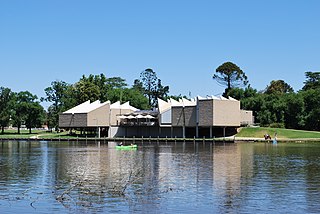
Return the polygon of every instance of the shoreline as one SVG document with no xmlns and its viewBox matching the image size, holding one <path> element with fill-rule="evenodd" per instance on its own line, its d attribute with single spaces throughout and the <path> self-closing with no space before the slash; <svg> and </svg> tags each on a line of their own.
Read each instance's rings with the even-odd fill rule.
<svg viewBox="0 0 320 214">
<path fill-rule="evenodd" d="M 102 138 L 92 137 L 56 137 L 52 138 L 38 137 L 0 137 L 0 141 L 36 141 L 59 142 L 101 142 L 122 142 L 126 143 L 126 142 L 130 143 L 141 142 L 139 143 L 147 142 L 151 143 L 153 142 L 157 143 L 158 142 L 178 142 L 182 143 L 186 142 L 203 143 L 213 143 L 217 142 L 234 143 L 250 142 L 255 143 L 272 143 L 273 139 L 269 140 L 265 140 L 264 138 L 244 137 L 236 137 L 234 136 L 230 137 L 208 138 L 165 138 L 155 137 L 157 138 L 151 137 L 131 137 L 129 138 L 125 137 L 105 138 L 107 137 Z M 320 138 L 278 138 L 277 141 L 279 143 L 293 142 L 297 143 L 312 142 L 320 142 Z"/>
</svg>

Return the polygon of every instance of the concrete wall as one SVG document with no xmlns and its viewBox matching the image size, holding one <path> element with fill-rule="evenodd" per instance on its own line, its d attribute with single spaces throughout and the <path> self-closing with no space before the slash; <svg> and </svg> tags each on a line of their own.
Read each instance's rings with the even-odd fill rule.
<svg viewBox="0 0 320 214">
<path fill-rule="evenodd" d="M 134 112 L 133 111 L 128 109 L 111 109 L 110 112 L 110 126 L 116 126 L 120 124 L 120 121 L 119 116 L 122 115 L 130 113 Z"/>
<path fill-rule="evenodd" d="M 110 108 L 110 104 L 106 104 L 88 113 L 77 113 L 71 114 L 73 113 L 68 113 L 60 114 L 59 117 L 59 127 L 64 128 L 70 128 L 95 127 L 99 126 L 101 127 L 105 127 L 109 126 L 109 115 L 108 113 Z"/>
<path fill-rule="evenodd" d="M 252 125 L 254 123 L 253 112 L 248 110 L 242 110 L 240 111 L 241 115 L 241 122 L 240 120 L 241 125 Z"/>
<path fill-rule="evenodd" d="M 213 100 L 209 99 L 211 100 L 199 100 L 198 104 L 199 112 L 199 126 L 207 127 L 212 126 L 213 126 Z"/>
<path fill-rule="evenodd" d="M 172 120 L 171 118 L 172 124 L 172 126 L 182 126 L 183 122 L 183 114 L 182 107 L 173 107 L 171 108 L 172 114 L 171 112 Z"/>
<path fill-rule="evenodd" d="M 172 121 L 172 113 L 171 108 L 167 110 L 160 114 L 159 120 L 159 124 L 160 126 L 165 125 L 171 125 Z"/>
<path fill-rule="evenodd" d="M 181 127 L 185 125 L 187 127 L 192 127 L 196 126 L 196 106 L 184 106 L 186 107 L 178 106 L 173 106 L 172 109 L 172 126 L 175 127 Z"/>
<path fill-rule="evenodd" d="M 107 105 L 101 106 L 101 107 L 94 110 L 88 113 L 87 120 L 88 127 L 96 127 L 101 126 L 105 127 L 110 125 L 109 122 L 109 113 L 108 113 L 110 109 L 110 104 L 105 104 Z"/>
<path fill-rule="evenodd" d="M 206 100 L 199 100 L 198 104 L 199 112 L 199 126 L 201 127 L 220 126 L 218 127 L 231 126 L 240 126 L 240 102 L 238 101 L 230 100 L 208 99 Z"/>
<path fill-rule="evenodd" d="M 240 118 L 241 120 L 240 111 L 240 101 L 226 100 L 213 100 L 213 126 L 240 126 Z"/>
<path fill-rule="evenodd" d="M 85 113 L 81 113 L 77 114 L 60 114 L 59 117 L 59 127 L 62 128 L 66 128 L 83 127 L 87 127 L 87 114 Z"/>
</svg>

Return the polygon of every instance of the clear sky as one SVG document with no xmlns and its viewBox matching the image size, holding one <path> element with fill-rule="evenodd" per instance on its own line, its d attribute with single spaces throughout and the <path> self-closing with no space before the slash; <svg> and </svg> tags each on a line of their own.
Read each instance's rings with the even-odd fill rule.
<svg viewBox="0 0 320 214">
<path fill-rule="evenodd" d="M 44 88 L 48 87 L 55 80 L 61 80 L 71 83 L 77 82 L 83 74 L 87 75 L 104 73 L 108 77 L 121 76 L 131 86 L 134 79 L 139 78 L 140 72 L 147 68 L 152 68 L 165 86 L 170 85 L 170 94 L 193 96 L 219 95 L 225 90 L 211 78 L 216 68 L 224 62 L 231 61 L 238 65 L 247 75 L 251 86 L 259 90 L 263 89 L 273 80 L 283 79 L 297 91 L 302 88 L 306 71 L 320 71 L 320 1 L 316 0 L 225 0 L 221 1 L 211 0 L 160 0 L 156 1 L 148 0 L 29 0 L 0 0 L 0 86 L 11 88 L 15 92 L 27 90 L 39 97 L 44 96 Z"/>
</svg>

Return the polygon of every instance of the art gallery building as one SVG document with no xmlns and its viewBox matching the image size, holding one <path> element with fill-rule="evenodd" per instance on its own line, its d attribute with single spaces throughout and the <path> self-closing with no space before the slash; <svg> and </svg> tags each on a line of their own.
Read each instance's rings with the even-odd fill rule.
<svg viewBox="0 0 320 214">
<path fill-rule="evenodd" d="M 180 138 L 191 137 L 204 137 L 209 138 L 233 135 L 240 126 L 251 125 L 254 121 L 252 111 L 240 110 L 240 101 L 230 97 L 228 98 L 211 96 L 204 98 L 199 96 L 194 99 L 189 100 L 183 98 L 178 101 L 170 98 L 167 102 L 158 98 L 158 108 L 151 110 L 140 110 L 133 107 L 128 102 L 121 104 L 118 102 L 112 104 L 108 101 L 103 103 L 99 101 L 92 102 L 88 101 L 66 111 L 59 115 L 59 127 L 70 130 L 93 131 L 100 137 L 176 137 Z"/>
</svg>

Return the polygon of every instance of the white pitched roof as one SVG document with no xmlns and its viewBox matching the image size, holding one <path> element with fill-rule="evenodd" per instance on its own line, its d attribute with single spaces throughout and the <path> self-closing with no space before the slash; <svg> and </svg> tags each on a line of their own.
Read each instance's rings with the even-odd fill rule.
<svg viewBox="0 0 320 214">
<path fill-rule="evenodd" d="M 182 98 L 183 105 L 186 106 L 195 106 L 196 104 L 196 102 L 188 100 L 189 99 Z"/>
<path fill-rule="evenodd" d="M 196 106 L 197 104 L 197 100 L 222 100 L 237 101 L 239 101 L 231 97 L 228 97 L 228 99 L 222 96 L 217 97 L 217 96 L 212 95 L 208 95 L 205 97 L 197 96 L 197 97 L 190 100 L 183 98 L 179 99 L 179 101 L 170 98 L 167 102 L 159 98 L 158 99 L 158 108 L 160 113 L 162 113 L 174 106 Z"/>
<path fill-rule="evenodd" d="M 159 98 L 158 99 L 158 104 L 159 112 L 162 113 L 169 109 L 173 106 L 194 106 L 196 105 L 196 101 L 194 100 L 190 101 L 190 100 L 184 98 L 180 99 L 179 98 L 179 102 L 171 98 L 170 98 L 168 102 L 165 101 Z"/>
<path fill-rule="evenodd" d="M 200 96 L 197 96 L 197 99 L 200 100 L 205 100 L 207 99 Z"/>
<path fill-rule="evenodd" d="M 128 109 L 133 111 L 137 111 L 140 110 L 130 105 L 129 102 L 127 102 L 121 105 L 120 102 L 121 101 L 118 101 L 116 102 L 112 104 L 111 103 L 110 109 Z"/>
<path fill-rule="evenodd" d="M 159 98 L 158 99 L 158 104 L 159 112 L 162 113 L 167 110 L 171 108 L 171 104 L 170 103 L 163 100 Z"/>
<path fill-rule="evenodd" d="M 226 100 L 239 101 L 235 99 L 234 98 L 230 97 L 228 99 L 222 96 L 216 97 L 218 96 L 210 95 L 211 96 L 207 95 L 205 98 L 200 96 L 197 96 L 198 100 Z"/>
<path fill-rule="evenodd" d="M 90 112 L 107 104 L 110 103 L 109 101 L 102 103 L 98 100 L 92 103 L 90 103 L 90 100 L 87 101 L 75 107 L 64 112 L 62 112 L 68 114 L 82 113 L 86 113 Z"/>
<path fill-rule="evenodd" d="M 221 99 L 220 98 L 213 95 L 209 97 L 211 97 L 211 99 L 217 100 Z"/>
<path fill-rule="evenodd" d="M 171 106 L 180 106 L 181 104 L 181 103 L 171 98 L 170 99 Z"/>
<path fill-rule="evenodd" d="M 220 96 L 220 99 L 223 100 L 228 100 L 228 99 L 222 96 Z"/>
<path fill-rule="evenodd" d="M 234 98 L 229 96 L 229 100 L 234 101 L 239 101 L 235 99 Z"/>
<path fill-rule="evenodd" d="M 110 105 L 110 109 L 119 109 L 121 105 L 120 106 L 120 101 L 118 101 Z"/>
<path fill-rule="evenodd" d="M 121 105 L 121 109 L 129 109 L 133 111 L 137 111 L 140 110 L 134 107 L 129 104 L 129 101 Z"/>
</svg>

